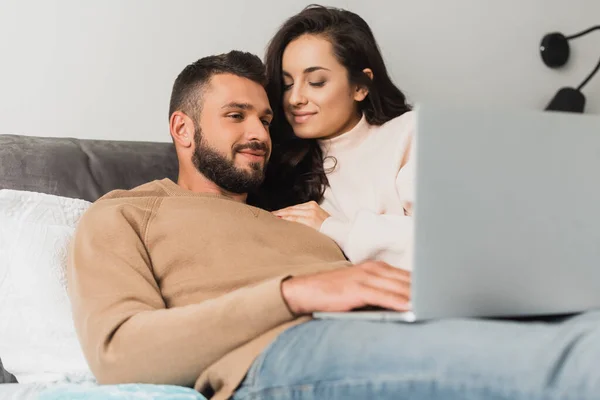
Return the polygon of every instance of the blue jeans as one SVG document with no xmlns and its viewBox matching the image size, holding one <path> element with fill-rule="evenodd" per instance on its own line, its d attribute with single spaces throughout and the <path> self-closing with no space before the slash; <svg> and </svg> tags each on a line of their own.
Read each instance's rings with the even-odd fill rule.
<svg viewBox="0 0 600 400">
<path fill-rule="evenodd" d="M 293 327 L 278 337 L 255 361 L 232 399 L 311 400 L 315 399 L 340 400 L 370 399 L 451 400 L 511 400 L 572 399 L 577 400 L 600 399 L 600 312 L 590 312 L 552 322 L 524 322 L 497 320 L 459 319 L 413 324 L 323 320 L 312 321 Z"/>
</svg>

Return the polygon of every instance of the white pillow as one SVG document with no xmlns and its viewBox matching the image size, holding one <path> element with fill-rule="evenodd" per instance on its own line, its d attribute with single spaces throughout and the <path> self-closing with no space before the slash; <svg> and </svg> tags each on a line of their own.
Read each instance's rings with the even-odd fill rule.
<svg viewBox="0 0 600 400">
<path fill-rule="evenodd" d="M 0 355 L 6 370 L 14 374 L 19 382 L 63 380 L 70 377 L 91 376 L 77 338 L 72 320 L 70 304 L 66 290 L 65 270 L 68 247 L 78 220 L 91 203 L 86 201 L 39 193 L 0 189 Z"/>
</svg>

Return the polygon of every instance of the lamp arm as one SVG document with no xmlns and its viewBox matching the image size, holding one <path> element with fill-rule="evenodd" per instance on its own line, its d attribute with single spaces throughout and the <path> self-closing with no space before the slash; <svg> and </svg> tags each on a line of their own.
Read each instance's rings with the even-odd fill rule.
<svg viewBox="0 0 600 400">
<path fill-rule="evenodd" d="M 597 65 L 596 66 L 592 71 L 583 81 L 577 88 L 577 90 L 582 90 L 584 86 L 585 86 L 600 69 L 600 60 L 599 60 Z"/>
<path fill-rule="evenodd" d="M 586 35 L 591 32 L 595 30 L 600 30 L 600 25 L 596 25 L 598 26 L 594 26 L 583 31 L 570 36 L 564 37 L 568 40 L 576 39 L 582 36 Z"/>
</svg>

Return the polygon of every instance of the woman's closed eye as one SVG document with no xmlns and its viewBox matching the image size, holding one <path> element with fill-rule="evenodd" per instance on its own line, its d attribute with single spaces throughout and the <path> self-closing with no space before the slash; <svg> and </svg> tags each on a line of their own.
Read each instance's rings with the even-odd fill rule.
<svg viewBox="0 0 600 400">
<path fill-rule="evenodd" d="M 308 82 L 308 84 L 312 87 L 319 88 L 324 86 L 326 82 L 327 81 L 321 81 L 317 82 Z M 284 84 L 283 87 L 283 91 L 287 91 L 291 89 L 293 86 L 293 84 Z"/>
</svg>

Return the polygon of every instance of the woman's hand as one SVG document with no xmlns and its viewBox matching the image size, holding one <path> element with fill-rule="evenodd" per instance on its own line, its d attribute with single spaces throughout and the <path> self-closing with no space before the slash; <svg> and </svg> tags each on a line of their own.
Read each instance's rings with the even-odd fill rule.
<svg viewBox="0 0 600 400">
<path fill-rule="evenodd" d="M 274 211 L 273 214 L 288 221 L 297 222 L 313 228 L 318 231 L 320 230 L 322 224 L 330 215 L 324 210 L 314 201 L 309 202 L 288 207 L 280 210 Z"/>
</svg>

